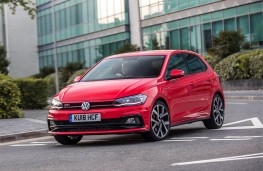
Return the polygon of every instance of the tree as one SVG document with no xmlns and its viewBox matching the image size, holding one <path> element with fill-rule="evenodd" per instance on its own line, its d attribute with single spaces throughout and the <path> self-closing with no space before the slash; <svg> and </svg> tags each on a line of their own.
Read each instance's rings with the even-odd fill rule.
<svg viewBox="0 0 263 171">
<path fill-rule="evenodd" d="M 230 55 L 240 51 L 240 50 L 245 38 L 243 34 L 239 31 L 223 31 L 221 32 L 220 32 L 218 37 L 213 37 L 213 48 L 212 48 L 208 50 L 208 54 L 210 54 L 214 56 L 217 56 L 221 58 L 224 58 Z"/>
<path fill-rule="evenodd" d="M 102 50 L 102 46 L 98 46 L 97 48 L 96 46 L 96 50 L 98 55 L 95 59 L 94 62 L 96 63 L 105 57 L 106 56 L 103 56 Z"/>
<path fill-rule="evenodd" d="M 125 44 L 122 46 L 116 51 L 115 50 L 115 54 L 119 54 L 124 53 L 138 51 L 139 49 L 140 48 L 136 45 L 132 44 L 127 43 L 129 44 Z"/>
<path fill-rule="evenodd" d="M 33 76 L 33 77 L 38 78 L 44 78 L 49 75 L 56 72 L 55 71 L 55 70 L 53 66 L 51 67 L 45 67 L 41 68 L 39 73 L 34 75 Z"/>
<path fill-rule="evenodd" d="M 6 51 L 4 47 L 5 46 L 0 45 L 0 73 L 5 74 L 6 74 L 7 76 L 8 72 L 7 66 L 8 67 L 10 63 L 7 59 L 6 55 Z"/>
<path fill-rule="evenodd" d="M 152 49 L 155 50 L 160 50 L 160 47 L 156 37 L 156 35 L 154 35 L 152 39 Z"/>
<path fill-rule="evenodd" d="M 13 14 L 15 14 L 16 8 L 19 6 L 23 7 L 26 12 L 30 15 L 32 19 L 35 17 L 35 13 L 36 9 L 34 7 L 35 3 L 30 0 L 1 0 L 0 4 L 7 4 L 12 11 Z"/>
</svg>

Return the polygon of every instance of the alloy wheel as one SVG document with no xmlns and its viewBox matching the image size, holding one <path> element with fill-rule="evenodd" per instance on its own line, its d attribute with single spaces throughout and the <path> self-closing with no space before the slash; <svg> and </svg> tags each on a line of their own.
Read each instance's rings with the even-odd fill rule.
<svg viewBox="0 0 263 171">
<path fill-rule="evenodd" d="M 156 104 L 153 109 L 151 115 L 151 127 L 153 132 L 158 138 L 162 138 L 166 136 L 169 132 L 170 128 L 170 119 L 168 110 L 164 105 L 160 104 Z"/>
<path fill-rule="evenodd" d="M 217 97 L 214 98 L 213 103 L 213 113 L 215 121 L 217 125 L 222 125 L 224 120 L 224 109 L 223 102 L 221 98 L 217 96 Z"/>
</svg>

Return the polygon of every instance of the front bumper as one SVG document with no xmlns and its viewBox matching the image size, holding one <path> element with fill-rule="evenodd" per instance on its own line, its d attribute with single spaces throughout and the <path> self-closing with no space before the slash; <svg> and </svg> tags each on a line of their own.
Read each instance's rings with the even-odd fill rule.
<svg viewBox="0 0 263 171">
<path fill-rule="evenodd" d="M 92 109 L 88 111 L 76 110 L 50 110 L 48 116 L 48 122 L 49 134 L 54 135 L 79 135 L 102 134 L 116 134 L 127 133 L 144 132 L 149 130 L 149 109 L 142 106 L 131 106 L 129 107 L 124 107 L 100 109 Z M 70 114 L 88 114 L 90 113 L 100 113 L 102 121 L 98 122 L 73 123 L 69 121 Z M 136 117 L 136 123 L 127 123 L 127 119 Z"/>
</svg>

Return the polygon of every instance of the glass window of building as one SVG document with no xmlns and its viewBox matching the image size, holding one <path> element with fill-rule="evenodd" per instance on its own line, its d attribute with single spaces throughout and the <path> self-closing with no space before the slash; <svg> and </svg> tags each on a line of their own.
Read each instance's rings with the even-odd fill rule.
<svg viewBox="0 0 263 171">
<path fill-rule="evenodd" d="M 247 42 L 250 42 L 250 38 L 249 27 L 249 23 L 248 25 L 249 21 L 249 18 L 246 14 L 245 16 L 237 17 L 237 30 L 241 31 L 242 35 L 243 33 Z"/>
<path fill-rule="evenodd" d="M 222 21 L 215 21 L 217 22 L 212 22 L 212 35 L 215 37 L 217 37 L 219 33 L 219 32 L 223 31 L 223 26 Z"/>
<path fill-rule="evenodd" d="M 263 25 L 263 20 L 262 13 L 256 13 L 258 14 L 254 14 L 250 16 L 250 20 L 251 34 L 251 41 L 253 46 L 262 46 L 263 44 L 263 30 L 262 32 Z"/>
<path fill-rule="evenodd" d="M 199 24 L 198 26 L 194 26 L 190 27 L 190 47 L 192 51 L 199 53 L 201 53 L 201 35 L 199 33 L 201 32 Z"/>
<path fill-rule="evenodd" d="M 224 31 L 232 31 L 236 30 L 235 26 L 236 28 L 236 22 L 235 18 L 230 18 L 232 19 L 228 19 L 224 20 Z"/>
<path fill-rule="evenodd" d="M 189 46 L 189 35 L 188 28 L 184 28 L 180 29 L 180 49 L 188 50 L 190 49 Z"/>
<path fill-rule="evenodd" d="M 179 30 L 178 29 L 176 30 L 172 30 L 170 33 L 170 39 L 171 49 L 180 49 L 180 42 L 179 44 L 180 39 L 179 34 Z"/>
<path fill-rule="evenodd" d="M 212 47 L 212 28 L 210 23 L 206 23 L 208 24 L 203 24 L 202 27 L 202 45 L 204 49 L 204 51 L 206 51 L 210 48 Z"/>
<path fill-rule="evenodd" d="M 178 8 L 179 10 L 183 10 L 188 8 L 188 1 L 186 0 L 178 0 Z"/>
</svg>

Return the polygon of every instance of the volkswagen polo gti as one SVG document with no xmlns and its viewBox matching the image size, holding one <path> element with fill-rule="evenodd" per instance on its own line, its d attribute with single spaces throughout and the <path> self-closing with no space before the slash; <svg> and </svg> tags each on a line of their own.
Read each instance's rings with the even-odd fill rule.
<svg viewBox="0 0 263 171">
<path fill-rule="evenodd" d="M 91 68 L 83 75 L 76 78 L 74 83 L 66 87 L 54 96 L 48 115 L 48 122 L 49 134 L 53 135 L 58 142 L 65 145 L 78 143 L 84 135 L 102 134 L 140 133 L 146 140 L 153 141 L 164 140 L 168 135 L 172 126 L 199 121 L 203 121 L 205 127 L 209 129 L 218 129 L 223 125 L 224 119 L 224 96 L 218 75 L 212 69 L 204 59 L 198 54 L 190 51 L 182 50 L 166 50 L 164 51 L 154 51 L 136 52 L 117 55 L 106 57 Z"/>
</svg>

